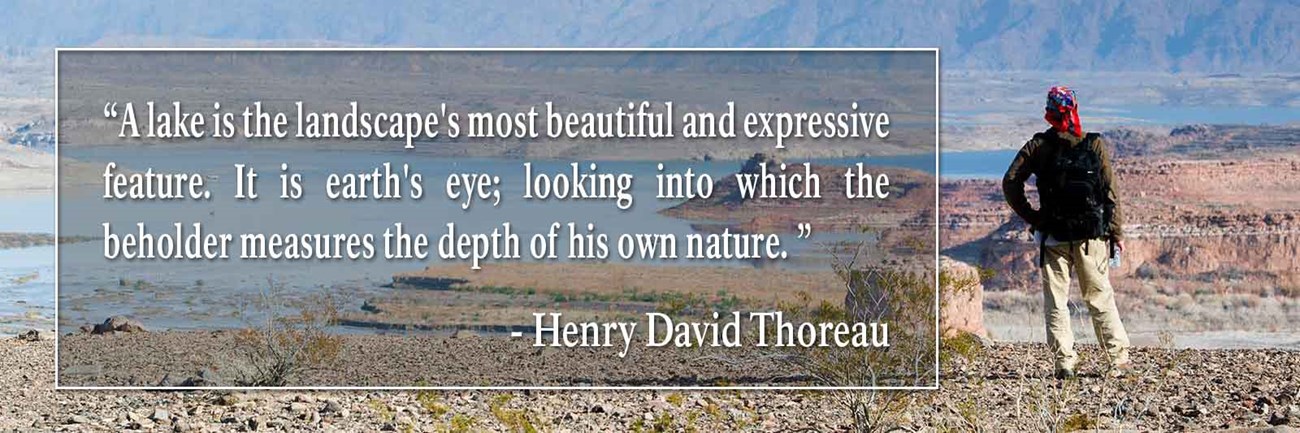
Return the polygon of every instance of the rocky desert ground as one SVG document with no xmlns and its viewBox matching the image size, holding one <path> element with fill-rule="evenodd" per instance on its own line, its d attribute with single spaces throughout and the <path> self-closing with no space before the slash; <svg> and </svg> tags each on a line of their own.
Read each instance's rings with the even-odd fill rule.
<svg viewBox="0 0 1300 433">
<path fill-rule="evenodd" d="M 0 396 L 0 430 L 19 431 L 430 431 L 851 431 L 854 419 L 845 402 L 872 398 L 889 412 L 874 412 L 881 424 L 909 431 L 1035 431 L 1104 430 L 1127 431 L 1295 431 L 1300 422 L 1300 376 L 1294 366 L 1300 365 L 1300 352 L 1277 350 L 1190 350 L 1149 347 L 1136 349 L 1137 374 L 1115 379 L 1102 374 L 1097 347 L 1085 345 L 1081 378 L 1062 382 L 1046 377 L 1049 368 L 1042 344 L 1006 343 L 969 347 L 951 353 L 944 365 L 941 391 L 840 393 L 812 391 L 363 391 L 149 391 L 53 390 L 53 342 L 46 338 L 33 341 L 14 339 L 0 342 L 0 386 L 9 391 Z"/>
</svg>

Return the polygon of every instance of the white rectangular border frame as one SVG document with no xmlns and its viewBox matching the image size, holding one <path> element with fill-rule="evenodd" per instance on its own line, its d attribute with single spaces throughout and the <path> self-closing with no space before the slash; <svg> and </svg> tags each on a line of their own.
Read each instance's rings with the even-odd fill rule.
<svg viewBox="0 0 1300 433">
<path fill-rule="evenodd" d="M 939 230 L 940 210 L 940 61 L 939 48 L 649 48 L 563 48 L 559 47 L 537 48 L 479 48 L 353 47 L 298 48 L 280 47 L 166 48 L 120 47 L 86 48 L 56 47 L 54 56 L 55 182 L 55 204 L 54 208 L 55 230 L 55 355 L 54 370 L 55 390 L 142 390 L 175 391 L 231 390 L 405 391 L 420 390 L 540 390 L 682 390 L 686 391 L 753 390 L 853 390 L 876 391 L 886 390 L 907 391 L 938 390 L 940 386 L 940 290 L 939 286 L 940 264 Z M 59 151 L 59 57 L 64 52 L 930 52 L 934 54 L 935 80 L 935 151 L 934 280 L 935 300 L 934 315 L 935 343 L 934 360 L 935 372 L 933 384 L 925 386 L 860 386 L 850 387 L 828 386 L 547 386 L 389 386 L 367 387 L 360 386 L 214 387 L 104 386 L 67 386 L 60 384 L 59 366 L 60 346 L 58 331 L 59 323 L 59 262 L 60 252 L 59 215 L 60 156 Z"/>
</svg>

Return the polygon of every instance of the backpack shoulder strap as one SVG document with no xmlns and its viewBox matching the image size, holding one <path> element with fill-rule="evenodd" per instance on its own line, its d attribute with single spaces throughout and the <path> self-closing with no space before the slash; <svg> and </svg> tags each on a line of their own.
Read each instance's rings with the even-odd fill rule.
<svg viewBox="0 0 1300 433">
<path fill-rule="evenodd" d="M 1039 144 L 1038 150 L 1039 154 L 1035 159 L 1033 167 L 1035 174 L 1041 178 L 1046 172 L 1051 170 L 1052 162 L 1059 156 L 1061 147 L 1058 142 L 1059 138 L 1055 137 L 1047 132 L 1036 132 L 1033 137 Z"/>
<path fill-rule="evenodd" d="M 1100 133 L 1091 132 L 1086 134 L 1080 144 L 1081 147 L 1091 153 L 1095 161 L 1100 165 L 1101 159 L 1101 149 L 1097 146 L 1101 137 Z"/>
<path fill-rule="evenodd" d="M 1100 138 L 1100 134 L 1095 132 L 1090 132 L 1085 135 L 1083 139 L 1082 144 L 1088 145 L 1090 149 L 1096 142 Z"/>
</svg>

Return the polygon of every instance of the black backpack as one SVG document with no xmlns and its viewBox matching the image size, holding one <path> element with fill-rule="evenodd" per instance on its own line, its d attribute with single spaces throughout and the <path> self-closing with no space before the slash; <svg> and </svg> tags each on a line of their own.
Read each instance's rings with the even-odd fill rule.
<svg viewBox="0 0 1300 433">
<path fill-rule="evenodd" d="M 1055 149 L 1052 156 L 1043 163 L 1036 175 L 1040 198 L 1041 230 L 1059 241 L 1068 242 L 1099 238 L 1105 235 L 1114 205 L 1108 197 L 1108 187 L 1102 176 L 1100 155 L 1093 150 L 1093 145 L 1100 135 L 1091 132 L 1084 137 L 1083 141 L 1073 146 L 1053 134 L 1043 134 L 1046 139 L 1053 142 Z"/>
</svg>

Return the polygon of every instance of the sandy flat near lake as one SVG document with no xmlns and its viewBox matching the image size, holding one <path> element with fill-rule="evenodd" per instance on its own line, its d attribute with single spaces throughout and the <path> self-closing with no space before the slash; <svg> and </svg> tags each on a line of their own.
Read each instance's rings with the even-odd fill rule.
<svg viewBox="0 0 1300 433">
<path fill-rule="evenodd" d="M 34 150 L 21 146 L 2 144 L 0 148 L 0 192 L 39 190 L 53 190 L 55 178 L 55 159 L 53 154 Z"/>
</svg>

